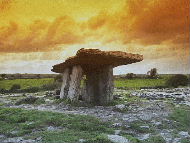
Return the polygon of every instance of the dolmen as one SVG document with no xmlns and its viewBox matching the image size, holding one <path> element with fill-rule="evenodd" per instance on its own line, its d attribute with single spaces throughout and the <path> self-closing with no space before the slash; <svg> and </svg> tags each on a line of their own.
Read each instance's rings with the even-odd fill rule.
<svg viewBox="0 0 190 143">
<path fill-rule="evenodd" d="M 76 55 L 65 60 L 65 62 L 55 65 L 53 67 L 52 71 L 57 73 L 61 73 L 63 76 L 63 80 L 61 88 L 60 97 L 61 98 L 69 99 L 71 101 L 77 101 L 81 99 L 86 102 L 95 104 L 96 105 L 103 105 L 107 104 L 113 100 L 113 92 L 114 88 L 113 75 L 113 68 L 121 65 L 125 65 L 134 63 L 139 62 L 143 60 L 143 56 L 138 54 L 134 54 L 118 51 L 102 51 L 98 49 L 87 49 L 81 48 L 83 49 L 78 50 Z"/>
</svg>

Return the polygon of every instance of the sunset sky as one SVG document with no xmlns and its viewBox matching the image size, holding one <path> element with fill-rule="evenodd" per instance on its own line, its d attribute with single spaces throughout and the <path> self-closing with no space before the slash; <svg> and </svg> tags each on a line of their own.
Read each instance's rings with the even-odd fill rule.
<svg viewBox="0 0 190 143">
<path fill-rule="evenodd" d="M 145 59 L 141 62 L 129 65 L 118 67 L 114 69 L 114 74 L 122 74 L 131 72 L 136 73 L 145 73 L 152 68 L 157 68 L 159 73 L 190 73 L 190 60 L 189 27 L 190 23 L 189 14 L 189 0 L 0 0 L 0 73 L 51 73 L 51 67 L 55 64 L 62 62 L 67 58 L 76 54 L 76 51 L 81 48 L 98 48 L 102 50 L 117 50 L 132 53 L 142 54 Z"/>
</svg>

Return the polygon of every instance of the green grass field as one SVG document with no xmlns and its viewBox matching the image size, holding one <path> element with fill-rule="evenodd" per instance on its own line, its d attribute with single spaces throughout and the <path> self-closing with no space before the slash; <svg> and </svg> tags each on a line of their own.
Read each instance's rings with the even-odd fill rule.
<svg viewBox="0 0 190 143">
<path fill-rule="evenodd" d="M 164 79 L 134 79 L 130 80 L 124 79 L 117 79 L 114 81 L 115 87 L 121 87 L 128 88 L 132 89 L 133 88 L 137 89 L 141 87 L 152 87 L 161 86 L 165 86 L 165 84 L 166 80 Z"/>
<path fill-rule="evenodd" d="M 114 83 L 115 87 L 119 87 L 118 88 L 122 87 L 132 89 L 138 89 L 142 87 L 152 87 L 165 86 L 166 82 L 169 78 L 170 77 L 172 76 L 170 75 L 161 75 L 159 79 L 147 79 L 143 78 L 145 79 L 140 78 L 130 79 L 115 79 Z"/>
<path fill-rule="evenodd" d="M 116 85 L 114 86 L 118 88 L 122 87 L 132 89 L 139 89 L 141 87 L 152 87 L 161 86 L 165 86 L 165 83 L 169 77 L 168 75 L 164 76 L 163 76 L 159 79 L 144 79 L 140 78 L 132 79 L 115 79 L 114 84 Z M 1 80 L 0 83 L 0 89 L 10 89 L 13 84 L 19 84 L 21 87 L 21 89 L 25 89 L 31 87 L 39 87 L 46 84 L 50 84 L 54 82 L 54 79 L 52 78 L 42 78 L 40 79 L 23 79 L 5 80 Z"/>
<path fill-rule="evenodd" d="M 1 80 L 0 83 L 0 87 L 1 89 L 5 89 L 9 90 L 12 86 L 14 84 L 19 84 L 21 87 L 21 89 L 25 89 L 31 87 L 39 87 L 46 84 L 51 83 L 55 82 L 54 81 L 54 79 L 52 78 L 43 78 L 41 79 L 22 79 L 6 80 Z"/>
</svg>

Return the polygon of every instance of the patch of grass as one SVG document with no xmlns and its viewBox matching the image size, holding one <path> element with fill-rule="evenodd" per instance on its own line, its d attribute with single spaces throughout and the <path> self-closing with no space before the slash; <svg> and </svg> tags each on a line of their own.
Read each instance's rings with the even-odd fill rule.
<svg viewBox="0 0 190 143">
<path fill-rule="evenodd" d="M 119 104 L 123 104 L 129 106 L 127 105 L 134 104 L 139 104 L 146 100 L 147 99 L 143 99 L 139 97 L 135 96 L 131 96 L 130 93 L 124 93 L 126 94 L 122 94 L 120 98 L 114 100 L 108 104 L 106 105 L 109 106 L 114 106 Z M 127 109 L 126 111 L 128 111 Z"/>
<path fill-rule="evenodd" d="M 6 104 L 1 102 L 0 101 L 0 106 L 4 106 Z"/>
<path fill-rule="evenodd" d="M 107 136 L 103 134 L 96 136 L 95 138 L 89 139 L 83 143 L 113 143 L 113 142 L 109 140 Z"/>
<path fill-rule="evenodd" d="M 105 140 L 105 138 L 98 139 L 100 138 L 98 137 L 103 135 L 101 134 L 113 134 L 115 130 L 108 125 L 112 124 L 108 122 L 103 122 L 98 119 L 94 117 L 82 115 L 77 115 L 57 113 L 44 111 L 28 110 L 19 109 L 11 108 L 1 108 L 0 106 L 0 134 L 2 134 L 13 137 L 16 136 L 22 136 L 27 134 L 33 136 L 39 137 L 40 135 L 42 138 L 43 142 L 47 143 L 50 142 L 74 142 L 79 140 L 80 139 L 85 139 L 86 141 L 91 140 Z M 49 126 L 60 127 L 64 128 L 62 129 L 64 130 L 56 131 L 45 131 L 45 128 Z M 34 136 L 33 130 L 41 130 L 35 135 Z M 12 132 L 16 131 L 16 133 Z"/>
<path fill-rule="evenodd" d="M 159 79 L 129 79 L 131 80 L 127 79 L 117 79 L 114 81 L 115 87 L 120 88 L 136 89 L 139 89 L 143 87 L 152 87 L 165 86 L 165 84 L 167 80 L 167 78 L 163 78 Z"/>
<path fill-rule="evenodd" d="M 3 89 L 9 90 L 13 85 L 18 84 L 19 84 L 21 89 L 26 89 L 30 87 L 41 87 L 43 85 L 50 84 L 54 82 L 54 79 L 52 78 L 44 78 L 40 79 L 22 79 L 6 80 L 1 80 L 0 83 L 0 88 Z"/>
<path fill-rule="evenodd" d="M 39 100 L 41 99 L 34 97 L 36 96 L 32 96 L 28 97 L 22 98 L 16 101 L 15 104 L 15 105 L 28 104 L 33 104 L 38 100 Z M 38 102 L 39 102 L 40 101 L 38 101 Z"/>
<path fill-rule="evenodd" d="M 184 130 L 189 132 L 190 134 L 190 107 L 186 106 L 180 106 L 182 107 L 175 108 L 173 112 L 170 116 L 169 119 L 171 119 L 175 121 L 176 121 L 175 125 L 178 130 L 180 130 L 184 131 Z"/>
<path fill-rule="evenodd" d="M 71 106 L 78 107 L 93 107 L 94 105 L 90 103 L 87 103 L 83 101 L 71 101 L 68 99 L 57 99 L 53 102 L 56 104 L 62 103 L 62 102 L 66 104 L 70 104 Z"/>
<path fill-rule="evenodd" d="M 131 135 L 124 133 L 121 134 L 121 135 L 127 138 L 130 142 L 131 143 L 140 143 L 140 140 L 136 138 Z"/>
<path fill-rule="evenodd" d="M 185 139 L 181 139 L 180 142 L 183 143 L 190 143 L 190 139 L 183 138 Z"/>
<path fill-rule="evenodd" d="M 125 102 L 126 100 L 128 104 L 137 104 L 143 101 L 142 100 L 140 97 L 135 96 L 125 95 L 124 98 Z"/>
<path fill-rule="evenodd" d="M 152 126 L 150 126 L 152 125 L 141 121 L 135 121 L 131 123 L 130 126 L 131 129 L 137 131 L 135 132 L 144 133 L 149 133 L 152 132 L 150 133 L 154 132 L 154 130 Z"/>
<path fill-rule="evenodd" d="M 143 143 L 166 143 L 166 142 L 162 136 L 153 136 L 148 139 L 140 142 Z"/>
<path fill-rule="evenodd" d="M 35 102 L 35 104 L 40 105 L 41 104 L 45 104 L 45 100 L 42 98 L 38 98 Z"/>
<path fill-rule="evenodd" d="M 70 143 L 79 142 L 80 138 L 81 139 L 85 142 L 83 143 L 112 143 L 109 139 L 108 141 L 107 135 L 103 134 L 96 133 L 96 132 L 91 133 L 89 132 L 83 131 L 69 130 L 67 129 L 63 131 L 47 131 L 41 132 L 42 140 L 42 142 L 47 143 L 59 143 L 72 142 Z"/>
</svg>

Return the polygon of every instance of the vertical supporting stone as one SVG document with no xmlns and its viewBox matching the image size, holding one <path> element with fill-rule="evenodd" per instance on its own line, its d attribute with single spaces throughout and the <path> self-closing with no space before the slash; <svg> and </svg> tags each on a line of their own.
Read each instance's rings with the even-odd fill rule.
<svg viewBox="0 0 190 143">
<path fill-rule="evenodd" d="M 91 72 L 87 73 L 87 79 L 86 88 L 87 96 L 86 94 L 87 100 L 88 102 L 95 103 L 97 105 L 103 105 L 108 103 L 113 100 L 113 91 L 114 87 L 113 80 L 113 67 L 111 66 L 107 66 L 103 68 L 100 71 L 96 72 Z"/>
<path fill-rule="evenodd" d="M 72 72 L 70 76 L 69 88 L 68 95 L 68 99 L 71 99 L 69 100 L 74 101 L 78 100 L 80 93 L 80 85 L 82 77 L 83 71 L 81 67 L 82 66 L 77 65 L 79 66 L 73 66 L 72 68 Z"/>
<path fill-rule="evenodd" d="M 80 96 L 81 96 L 80 100 L 85 101 L 87 101 L 86 97 L 87 99 L 86 94 L 87 96 L 86 91 L 86 75 L 83 75 L 82 81 L 83 80 L 81 83 L 82 83 L 81 87 L 81 91 Z"/>
<path fill-rule="evenodd" d="M 69 76 L 70 72 L 69 68 L 66 68 L 63 73 L 63 80 L 60 93 L 60 98 L 67 98 L 69 87 L 70 74 Z"/>
</svg>

